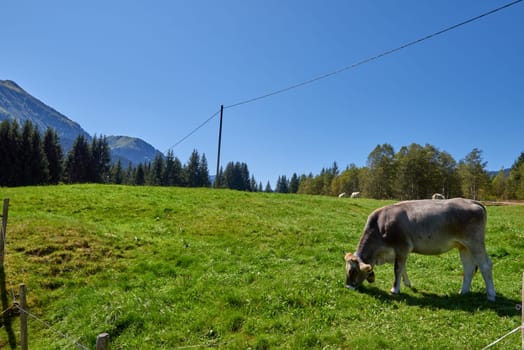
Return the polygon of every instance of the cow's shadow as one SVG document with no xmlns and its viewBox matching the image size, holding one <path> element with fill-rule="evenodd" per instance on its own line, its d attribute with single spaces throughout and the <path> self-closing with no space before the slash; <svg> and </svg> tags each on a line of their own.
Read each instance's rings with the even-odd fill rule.
<svg viewBox="0 0 524 350">
<path fill-rule="evenodd" d="M 465 294 L 440 295 L 424 291 L 419 291 L 414 288 L 410 289 L 413 293 L 401 293 L 397 295 L 393 295 L 388 292 L 373 286 L 367 286 L 359 289 L 359 291 L 374 297 L 386 303 L 396 302 L 400 301 L 406 303 L 407 305 L 433 309 L 459 310 L 473 313 L 479 310 L 493 310 L 500 316 L 504 316 L 508 317 L 520 315 L 522 305 L 520 300 L 508 298 L 501 294 L 497 294 L 496 301 L 492 302 L 488 301 L 485 293 L 477 292 L 472 292 Z"/>
</svg>

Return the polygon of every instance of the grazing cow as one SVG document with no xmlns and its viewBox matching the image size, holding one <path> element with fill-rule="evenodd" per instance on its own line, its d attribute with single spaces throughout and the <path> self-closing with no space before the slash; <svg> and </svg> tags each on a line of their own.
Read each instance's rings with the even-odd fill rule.
<svg viewBox="0 0 524 350">
<path fill-rule="evenodd" d="M 349 197 L 352 198 L 360 198 L 361 193 L 359 192 L 352 192 L 351 196 Z"/>
<path fill-rule="evenodd" d="M 484 206 L 476 201 L 459 198 L 445 200 L 427 200 L 407 201 L 380 208 L 369 215 L 364 231 L 355 254 L 347 253 L 345 257 L 346 263 L 346 288 L 355 289 L 366 279 L 370 282 L 374 281 L 373 267 L 387 262 L 395 264 L 394 271 L 395 277 L 391 293 L 395 294 L 399 293 L 401 275 L 406 286 L 411 287 L 405 267 L 408 255 L 411 252 L 428 255 L 438 255 L 458 247 L 464 271 L 461 294 L 469 292 L 475 269 L 479 267 L 486 285 L 488 300 L 495 301 L 496 295 L 492 275 L 492 264 L 485 248 L 485 239 L 486 211 Z"/>
<path fill-rule="evenodd" d="M 432 199 L 435 200 L 441 200 L 446 199 L 445 196 L 439 193 L 435 193 L 432 195 Z"/>
</svg>

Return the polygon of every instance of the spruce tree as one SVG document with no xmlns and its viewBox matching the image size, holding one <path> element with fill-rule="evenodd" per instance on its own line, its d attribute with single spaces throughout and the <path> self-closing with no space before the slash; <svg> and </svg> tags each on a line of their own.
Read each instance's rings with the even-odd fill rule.
<svg viewBox="0 0 524 350">
<path fill-rule="evenodd" d="M 120 158 L 116 163 L 117 164 L 112 166 L 111 173 L 111 179 L 112 183 L 117 184 L 122 184 L 124 181 L 124 176 L 122 167 Z"/>
<path fill-rule="evenodd" d="M 164 186 L 174 186 L 175 184 L 175 180 L 176 176 L 175 171 L 175 161 L 174 154 L 172 150 L 168 150 L 165 161 L 165 165 L 164 170 L 162 177 L 163 179 L 162 181 Z"/>
<path fill-rule="evenodd" d="M 19 180 L 17 185 L 33 185 L 32 179 L 33 157 L 33 145 L 32 141 L 33 133 L 33 126 L 30 120 L 25 120 L 27 121 L 23 124 L 21 138 L 20 149 L 18 153 L 18 160 L 20 167 Z"/>
<path fill-rule="evenodd" d="M 151 165 L 151 169 L 149 183 L 150 185 L 159 186 L 164 185 L 163 180 L 165 168 L 164 164 L 164 160 L 161 154 L 157 154 L 154 159 L 152 164 Z"/>
<path fill-rule="evenodd" d="M 12 123 L 6 120 L 0 124 L 0 186 L 15 186 L 19 184 L 20 164 L 19 158 L 20 146 L 20 141 L 19 126 L 16 120 Z"/>
<path fill-rule="evenodd" d="M 72 148 L 69 152 L 67 156 L 65 169 L 66 173 L 66 181 L 69 183 L 82 183 L 89 182 L 91 173 L 90 168 L 92 165 L 92 160 L 89 145 L 84 135 L 79 135 L 75 141 Z"/>
<path fill-rule="evenodd" d="M 289 193 L 297 193 L 300 183 L 298 175 L 295 173 L 293 173 L 289 185 Z"/>
<path fill-rule="evenodd" d="M 49 177 L 49 183 L 54 184 L 58 184 L 62 177 L 63 169 L 63 152 L 59 142 L 58 135 L 54 129 L 48 128 L 45 133 L 44 138 L 44 152 L 48 163 Z"/>
<path fill-rule="evenodd" d="M 200 157 L 198 152 L 195 148 L 192 153 L 189 159 L 186 167 L 187 185 L 190 187 L 201 187 L 201 177 L 199 173 L 200 167 Z"/>
<path fill-rule="evenodd" d="M 34 185 L 40 185 L 47 184 L 49 180 L 49 174 L 48 163 L 43 147 L 43 142 L 41 138 L 39 130 L 35 127 L 32 132 L 31 141 L 31 151 L 30 168 L 30 172 L 31 180 L 29 184 Z"/>
<path fill-rule="evenodd" d="M 211 186 L 209 173 L 207 160 L 205 154 L 202 154 L 200 161 L 198 172 L 198 174 L 200 178 L 200 186 L 203 187 L 209 187 Z"/>
<path fill-rule="evenodd" d="M 144 185 L 145 183 L 145 174 L 144 167 L 142 163 L 139 163 L 139 164 L 137 167 L 134 182 L 135 185 Z"/>
<path fill-rule="evenodd" d="M 90 149 L 91 161 L 91 165 L 88 170 L 89 174 L 88 177 L 88 181 L 98 183 L 102 183 L 106 182 L 109 178 L 109 173 L 111 161 L 111 157 L 110 150 L 106 137 L 102 136 L 98 137 L 95 135 L 92 141 Z"/>
</svg>

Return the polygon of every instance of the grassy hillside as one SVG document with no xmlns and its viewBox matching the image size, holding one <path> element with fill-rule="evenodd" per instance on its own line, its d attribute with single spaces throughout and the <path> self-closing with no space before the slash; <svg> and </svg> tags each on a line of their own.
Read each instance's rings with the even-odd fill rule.
<svg viewBox="0 0 524 350">
<path fill-rule="evenodd" d="M 31 349 L 75 349 L 72 339 L 93 349 L 97 333 L 109 332 L 111 349 L 171 349 L 197 345 L 236 349 L 303 348 L 334 349 L 340 348 L 363 349 L 479 349 L 518 326 L 521 314 L 514 306 L 520 302 L 524 251 L 524 207 L 488 207 L 487 246 L 494 263 L 494 275 L 498 296 L 497 303 L 487 303 L 481 275 L 475 276 L 471 295 L 457 296 L 461 283 L 461 264 L 456 250 L 438 257 L 410 256 L 408 268 L 415 290 L 403 288 L 400 296 L 388 295 L 393 278 L 392 265 L 376 266 L 376 283 L 355 291 L 345 290 L 343 252 L 354 250 L 368 214 L 374 209 L 387 203 L 373 200 L 238 192 L 222 190 L 90 185 L 0 189 L 0 197 L 11 199 L 7 234 L 6 263 L 8 289 L 17 292 L 19 283 L 26 283 L 30 311 L 52 326 L 54 330 L 31 318 L 29 324 Z M 520 348 L 520 336 L 513 334 L 494 348 Z M 7 335 L 3 327 L 0 331 L 0 345 L 6 346 Z M 56 334 L 55 330 L 68 335 L 70 339 Z M 18 319 L 12 326 L 18 328 Z"/>
</svg>

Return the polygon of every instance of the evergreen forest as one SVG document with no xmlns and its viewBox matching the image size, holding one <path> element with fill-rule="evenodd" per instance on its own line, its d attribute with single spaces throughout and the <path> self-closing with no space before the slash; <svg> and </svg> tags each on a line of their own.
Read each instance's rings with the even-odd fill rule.
<svg viewBox="0 0 524 350">
<path fill-rule="evenodd" d="M 94 136 L 91 141 L 81 135 L 77 137 L 70 151 L 65 154 L 56 131 L 49 128 L 42 134 L 29 120 L 20 126 L 17 121 L 4 120 L 0 125 L 0 186 L 16 187 L 17 186 L 84 183 L 106 183 L 132 185 L 227 188 L 241 191 L 291 193 L 335 196 L 360 192 L 363 197 L 379 199 L 394 199 L 401 200 L 430 198 L 435 193 L 442 193 L 446 198 L 463 197 L 484 200 L 524 200 L 524 151 L 520 154 L 510 169 L 502 169 L 496 174 L 487 172 L 481 149 L 475 148 L 458 162 L 448 153 L 428 144 L 424 146 L 414 143 L 397 151 L 389 144 L 377 145 L 368 156 L 366 167 L 358 167 L 352 164 L 341 170 L 335 161 L 331 167 L 322 169 L 318 175 L 294 174 L 289 178 L 285 175 L 278 177 L 274 191 L 268 181 L 265 186 L 249 173 L 248 164 L 239 162 L 229 162 L 214 179 L 210 177 L 206 156 L 194 150 L 186 163 L 182 163 L 170 149 L 165 156 L 158 154 L 152 162 L 144 162 L 137 165 L 112 162 L 110 150 L 105 136 Z"/>
</svg>

